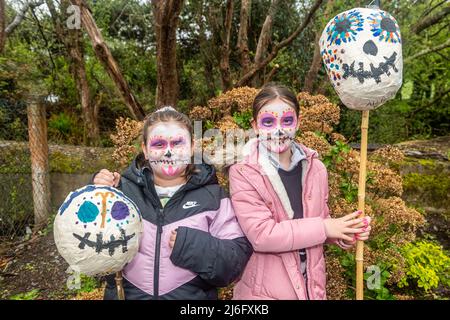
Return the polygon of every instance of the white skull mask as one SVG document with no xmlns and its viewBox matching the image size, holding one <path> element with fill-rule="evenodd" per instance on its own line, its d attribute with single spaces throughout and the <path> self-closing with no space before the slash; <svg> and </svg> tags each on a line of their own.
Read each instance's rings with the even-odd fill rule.
<svg viewBox="0 0 450 320">
<path fill-rule="evenodd" d="M 391 98 L 395 96 L 402 83 L 402 71 L 403 67 L 400 29 L 395 19 L 388 13 L 378 9 L 356 8 L 336 15 L 326 26 L 319 41 L 322 58 L 332 84 L 344 104 L 350 109 L 365 110 L 375 109 Z"/>
<path fill-rule="evenodd" d="M 58 251 L 71 267 L 75 271 L 88 275 L 108 274 L 119 271 L 137 254 L 143 229 L 142 218 L 137 206 L 124 194 L 115 188 L 104 186 L 88 185 L 70 193 L 62 204 L 54 221 L 54 238 Z"/>
</svg>

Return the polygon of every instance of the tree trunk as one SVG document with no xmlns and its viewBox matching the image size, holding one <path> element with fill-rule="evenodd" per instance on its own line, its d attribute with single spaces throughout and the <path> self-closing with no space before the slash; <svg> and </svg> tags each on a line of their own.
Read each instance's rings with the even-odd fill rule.
<svg viewBox="0 0 450 320">
<path fill-rule="evenodd" d="M 0 0 L 0 54 L 2 53 L 5 45 L 6 38 L 6 34 L 5 29 L 6 23 L 5 21 L 6 17 L 5 8 L 6 10 L 5 2 L 4 0 Z"/>
<path fill-rule="evenodd" d="M 68 0 L 61 1 L 60 9 L 60 13 L 58 13 L 53 4 L 53 0 L 46 0 L 47 6 L 49 9 L 55 27 L 55 31 L 59 42 L 63 44 L 66 50 L 68 59 L 70 64 L 70 70 L 76 85 L 82 110 L 82 115 L 84 122 L 84 145 L 97 146 L 100 140 L 98 117 L 95 116 L 94 107 L 91 102 L 90 94 L 90 90 L 88 82 L 84 58 L 84 51 L 81 31 L 76 29 L 67 29 L 62 26 L 61 20 L 66 20 L 65 14 L 69 4 Z"/>
<path fill-rule="evenodd" d="M 240 25 L 238 35 L 237 46 L 239 51 L 240 57 L 240 62 L 242 70 L 242 76 L 249 72 L 251 64 L 249 55 L 248 40 L 248 23 L 250 15 L 251 4 L 251 0 L 241 0 L 240 21 Z"/>
<path fill-rule="evenodd" d="M 71 60 L 71 70 L 76 83 L 77 90 L 78 90 L 83 113 L 84 123 L 84 141 L 86 145 L 93 146 L 97 146 L 100 140 L 98 119 L 94 116 L 94 108 L 91 103 L 90 90 L 87 78 L 86 70 L 83 51 L 83 45 L 80 30 L 70 30 L 68 39 L 70 40 L 71 44 L 69 48 L 69 53 Z"/>
<path fill-rule="evenodd" d="M 228 90 L 232 87 L 232 82 L 231 77 L 229 60 L 230 52 L 230 42 L 232 21 L 233 11 L 234 3 L 233 5 L 233 0 L 227 0 L 226 8 L 225 27 L 224 35 L 221 50 L 221 56 L 220 67 L 222 84 L 222 88 L 224 92 Z"/>
<path fill-rule="evenodd" d="M 321 66 L 322 58 L 320 52 L 320 47 L 319 42 L 323 28 L 319 29 L 321 30 L 316 31 L 316 34 L 314 42 L 315 49 L 314 50 L 313 59 L 309 70 L 305 77 L 303 91 L 312 93 L 314 84 Z M 327 21 L 329 14 L 332 10 L 334 0 L 329 0 L 326 7 L 324 14 L 324 20 Z M 358 7 L 361 5 L 357 2 L 356 6 Z"/>
<path fill-rule="evenodd" d="M 259 36 L 256 50 L 254 63 L 257 65 L 262 62 L 266 54 L 269 45 L 271 41 L 272 33 L 272 27 L 274 18 L 279 0 L 272 0 L 272 1 Z M 255 74 L 253 84 L 255 88 L 261 86 L 263 77 L 262 78 L 261 70 Z"/>
<path fill-rule="evenodd" d="M 205 23 L 203 19 L 204 15 L 207 19 L 211 19 L 210 15 L 203 11 L 204 5 L 203 1 L 201 7 L 201 11 L 196 17 L 196 21 L 199 26 L 199 45 L 200 49 L 201 57 L 204 67 L 204 73 L 205 81 L 207 88 L 208 99 L 209 99 L 215 96 L 216 86 L 215 88 L 214 69 L 214 64 L 216 60 L 217 55 L 212 47 L 210 43 L 207 39 L 205 28 Z M 217 24 L 212 23 L 211 26 L 213 34 L 216 32 L 214 28 L 218 29 L 217 28 Z M 216 22 L 215 18 L 213 21 Z"/>
<path fill-rule="evenodd" d="M 305 77 L 304 83 L 303 90 L 304 91 L 312 93 L 313 92 L 313 88 L 314 82 L 317 77 L 317 75 L 321 65 L 322 59 L 321 60 L 319 41 L 321 35 L 321 31 L 317 31 L 316 34 L 314 42 L 314 52 L 312 62 L 308 71 Z"/>
<path fill-rule="evenodd" d="M 176 39 L 176 33 L 178 25 L 180 12 L 183 4 L 183 0 L 162 1 L 156 0 L 152 0 L 155 23 L 156 44 L 157 54 L 157 79 L 156 106 L 159 107 L 166 105 L 174 106 L 175 107 L 178 101 L 179 87 L 177 67 L 176 48 L 177 44 Z"/>
<path fill-rule="evenodd" d="M 240 80 L 235 83 L 234 87 L 239 87 L 247 85 L 253 78 L 258 71 L 262 70 L 266 66 L 274 59 L 275 59 L 279 51 L 293 42 L 293 41 L 299 34 L 303 32 L 312 19 L 315 13 L 320 6 L 323 0 L 317 0 L 312 6 L 310 10 L 306 16 L 303 22 L 290 36 L 274 46 L 271 51 L 264 60 L 259 63 L 252 66 L 250 70 L 243 75 Z"/>
<path fill-rule="evenodd" d="M 117 63 L 113 57 L 100 32 L 89 10 L 85 0 L 71 0 L 72 4 L 76 5 L 79 7 L 81 15 L 81 21 L 91 40 L 94 51 L 97 57 L 103 65 L 109 75 L 116 85 L 125 103 L 129 109 L 133 117 L 138 120 L 143 120 L 145 116 L 145 112 L 132 93 Z"/>
</svg>

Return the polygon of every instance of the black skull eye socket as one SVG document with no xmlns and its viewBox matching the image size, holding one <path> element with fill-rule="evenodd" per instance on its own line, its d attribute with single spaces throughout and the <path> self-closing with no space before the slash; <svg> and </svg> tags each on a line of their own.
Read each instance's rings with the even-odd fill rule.
<svg viewBox="0 0 450 320">
<path fill-rule="evenodd" d="M 341 33 L 346 33 L 351 30 L 351 24 L 349 20 L 345 19 L 336 23 L 336 24 L 335 28 L 336 32 Z"/>
<path fill-rule="evenodd" d="M 401 43 L 401 39 L 399 27 L 397 23 L 394 18 L 387 13 L 383 11 L 371 13 L 367 19 L 371 28 L 371 31 L 374 37 L 378 38 L 379 42 L 394 43 Z"/>
<path fill-rule="evenodd" d="M 393 33 L 397 31 L 397 28 L 395 23 L 392 19 L 385 17 L 381 20 L 380 25 L 381 29 L 385 30 L 385 31 Z"/>
</svg>

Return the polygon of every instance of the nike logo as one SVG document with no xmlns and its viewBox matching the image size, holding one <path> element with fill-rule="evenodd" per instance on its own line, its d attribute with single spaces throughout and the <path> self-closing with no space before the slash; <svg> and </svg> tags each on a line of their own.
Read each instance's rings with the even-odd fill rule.
<svg viewBox="0 0 450 320">
<path fill-rule="evenodd" d="M 195 201 L 187 201 L 182 207 L 183 209 L 187 209 L 192 208 L 200 205 Z"/>
</svg>

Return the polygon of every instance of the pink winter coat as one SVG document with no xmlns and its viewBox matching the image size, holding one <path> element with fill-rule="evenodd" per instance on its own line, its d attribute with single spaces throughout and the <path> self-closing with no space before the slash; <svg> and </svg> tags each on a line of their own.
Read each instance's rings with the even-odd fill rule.
<svg viewBox="0 0 450 320">
<path fill-rule="evenodd" d="M 283 299 L 287 300 L 300 299 L 326 299 L 326 276 L 323 249 L 323 243 L 336 243 L 335 239 L 327 239 L 323 220 L 329 216 L 328 199 L 328 181 L 326 168 L 318 158 L 317 152 L 299 144 L 306 155 L 306 161 L 302 161 L 303 170 L 302 197 L 304 219 L 292 219 L 293 213 L 287 193 L 275 167 L 271 165 L 267 158 L 258 156 L 257 141 L 252 139 L 245 147 L 247 151 L 242 162 L 234 165 L 230 168 L 230 194 L 237 218 L 244 233 L 253 246 L 254 251 L 240 279 L 235 286 L 233 299 L 241 300 L 266 299 Z M 298 249 L 306 248 L 307 258 L 307 282 L 301 274 Z"/>
</svg>

